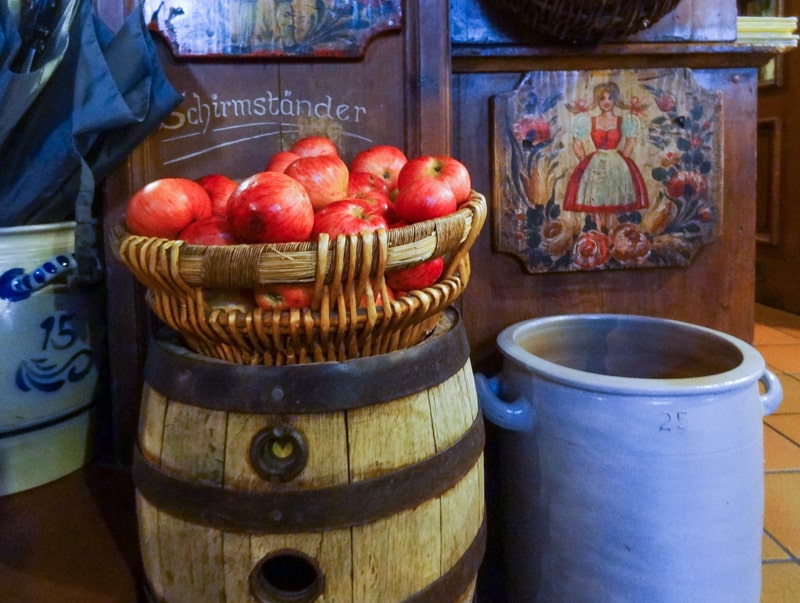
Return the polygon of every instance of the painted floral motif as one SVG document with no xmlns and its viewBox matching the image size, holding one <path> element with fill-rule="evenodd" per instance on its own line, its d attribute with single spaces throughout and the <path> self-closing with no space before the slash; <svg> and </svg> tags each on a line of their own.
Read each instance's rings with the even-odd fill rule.
<svg viewBox="0 0 800 603">
<path fill-rule="evenodd" d="M 650 252 L 650 240 L 647 234 L 639 225 L 630 222 L 620 224 L 614 228 L 609 237 L 610 242 L 613 250 L 612 255 L 615 260 L 624 266 L 635 266 L 644 263 Z"/>
<path fill-rule="evenodd" d="M 69 383 L 77 383 L 89 375 L 94 365 L 91 350 L 85 349 L 77 352 L 60 365 L 53 363 L 50 359 L 42 357 L 29 359 L 20 363 L 15 376 L 15 382 L 18 388 L 22 391 L 38 390 L 47 393 L 56 392 Z"/>
<path fill-rule="evenodd" d="M 715 239 L 719 217 L 718 200 L 720 196 L 719 95 L 698 87 L 689 70 L 650 71 L 581 72 L 576 76 L 564 72 L 531 74 L 500 108 L 498 123 L 506 134 L 496 147 L 496 154 L 507 163 L 498 176 L 495 193 L 502 198 L 494 246 L 519 256 L 531 272 L 587 270 L 686 265 L 702 246 Z"/>
<path fill-rule="evenodd" d="M 578 269 L 584 270 L 597 268 L 606 264 L 611 256 L 611 245 L 610 240 L 607 234 L 594 229 L 582 233 L 578 236 L 573 249 L 573 262 Z"/>
<path fill-rule="evenodd" d="M 36 356 L 20 361 L 15 376 L 15 383 L 18 389 L 24 392 L 35 390 L 47 393 L 57 392 L 66 385 L 80 382 L 94 373 L 95 365 L 92 352 L 85 339 L 84 329 L 86 316 L 68 312 L 59 312 L 45 318 L 38 326 L 41 330 L 41 342 Z"/>
<path fill-rule="evenodd" d="M 556 116 L 551 114 L 561 98 L 560 93 L 541 100 L 532 92 L 522 107 L 523 113 L 511 126 L 512 142 L 512 169 L 521 177 L 521 192 L 533 205 L 539 205 L 548 201 L 552 192 L 555 171 L 558 166 L 556 159 L 558 155 L 558 149 L 554 148 L 553 128 L 556 124 Z"/>
</svg>

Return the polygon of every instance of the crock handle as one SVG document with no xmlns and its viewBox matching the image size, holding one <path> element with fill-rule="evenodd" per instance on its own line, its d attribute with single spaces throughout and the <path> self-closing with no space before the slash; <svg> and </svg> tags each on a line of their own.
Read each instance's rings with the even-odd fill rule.
<svg viewBox="0 0 800 603">
<path fill-rule="evenodd" d="M 759 380 L 764 386 L 764 393 L 760 395 L 760 400 L 762 407 L 762 415 L 765 416 L 772 414 L 778 407 L 781 403 L 783 398 L 783 391 L 781 383 L 777 376 L 766 368 Z"/>
<path fill-rule="evenodd" d="M 532 406 L 523 396 L 511 402 L 507 402 L 501 399 L 498 394 L 500 389 L 499 383 L 496 377 L 488 378 L 480 373 L 475 373 L 475 380 L 476 388 L 479 404 L 485 417 L 498 426 L 513 431 L 527 432 L 533 430 L 535 423 L 535 413 Z"/>
<path fill-rule="evenodd" d="M 57 277 L 70 274 L 78 269 L 78 264 L 74 254 L 60 254 L 50 258 L 31 272 L 27 273 L 21 268 L 12 268 L 0 275 L 0 298 L 14 302 L 26 299 L 33 293 L 46 286 Z M 95 260 L 99 268 L 99 259 Z"/>
</svg>

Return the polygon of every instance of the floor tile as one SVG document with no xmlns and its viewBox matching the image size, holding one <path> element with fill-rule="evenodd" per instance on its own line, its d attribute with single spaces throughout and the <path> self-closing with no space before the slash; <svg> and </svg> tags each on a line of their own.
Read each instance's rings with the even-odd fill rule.
<svg viewBox="0 0 800 603">
<path fill-rule="evenodd" d="M 758 324 L 766 324 L 771 327 L 780 329 L 789 333 L 795 333 L 800 338 L 800 316 L 774 308 L 766 306 L 760 304 L 756 304 L 755 311 L 755 319 Z"/>
<path fill-rule="evenodd" d="M 800 373 L 800 344 L 793 344 L 789 345 L 762 345 L 757 348 L 763 357 L 769 367 L 788 373 Z"/>
<path fill-rule="evenodd" d="M 800 348 L 796 343 L 800 338 L 800 316 L 756 304 L 754 344 L 781 382 L 783 390 L 783 400 L 774 413 L 764 418 L 765 500 L 764 536 L 762 543 L 762 603 L 795 603 L 800 601 L 800 500 L 800 370 Z"/>
<path fill-rule="evenodd" d="M 791 603 L 800 601 L 800 565 L 788 562 L 782 563 L 769 563 L 762 565 L 762 594 L 761 603 Z"/>
<path fill-rule="evenodd" d="M 776 374 L 781 382 L 783 393 L 783 399 L 780 405 L 776 410 L 774 414 L 792 414 L 790 413 L 800 414 L 800 376 L 783 373 Z"/>
<path fill-rule="evenodd" d="M 783 471 L 795 469 L 800 470 L 800 446 L 786 437 L 777 427 L 773 427 L 771 422 L 776 417 L 765 419 L 764 436 L 764 466 L 766 471 Z"/>
<path fill-rule="evenodd" d="M 800 513 L 798 513 L 798 501 L 800 501 L 800 472 L 782 472 L 780 473 L 766 473 L 765 478 L 765 510 L 764 527 L 775 539 L 795 557 L 800 556 Z"/>
<path fill-rule="evenodd" d="M 762 559 L 765 561 L 782 561 L 791 560 L 790 556 L 769 534 L 765 532 L 762 538 Z"/>
<path fill-rule="evenodd" d="M 764 418 L 764 422 L 772 428 L 781 433 L 784 437 L 793 442 L 796 446 L 800 447 L 800 415 L 794 414 L 782 414 L 778 415 L 772 415 Z M 787 468 L 800 469 L 800 464 L 792 467 Z"/>
<path fill-rule="evenodd" d="M 757 323 L 754 329 L 754 336 L 753 345 L 757 347 L 764 345 L 779 345 L 797 343 L 799 338 L 791 334 L 780 330 L 774 327 Z"/>
</svg>

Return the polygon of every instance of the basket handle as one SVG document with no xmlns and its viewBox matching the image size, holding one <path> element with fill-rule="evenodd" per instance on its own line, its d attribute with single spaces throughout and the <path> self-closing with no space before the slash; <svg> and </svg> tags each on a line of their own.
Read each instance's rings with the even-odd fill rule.
<svg viewBox="0 0 800 603">
<path fill-rule="evenodd" d="M 487 213 L 486 204 L 483 196 L 473 190 L 470 199 L 464 206 L 472 211 L 472 219 L 469 232 L 465 239 L 455 252 L 446 268 L 442 278 L 449 278 L 457 271 L 462 259 L 470 250 L 480 233 L 486 218 Z"/>
</svg>

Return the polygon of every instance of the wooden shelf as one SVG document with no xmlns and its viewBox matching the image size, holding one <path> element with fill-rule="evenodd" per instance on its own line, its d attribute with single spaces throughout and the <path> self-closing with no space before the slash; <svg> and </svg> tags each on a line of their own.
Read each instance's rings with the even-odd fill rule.
<svg viewBox="0 0 800 603">
<path fill-rule="evenodd" d="M 461 44 L 452 46 L 452 72 L 457 73 L 468 73 L 575 68 L 580 68 L 586 64 L 587 56 L 591 56 L 592 64 L 601 68 L 606 64 L 614 68 L 636 67 L 653 60 L 666 67 L 750 67 L 763 65 L 776 54 L 787 50 L 786 46 L 763 44 L 720 43 L 688 42 L 676 44 L 664 43 L 614 44 L 594 46 L 590 48 L 579 46 L 536 46 Z"/>
</svg>

